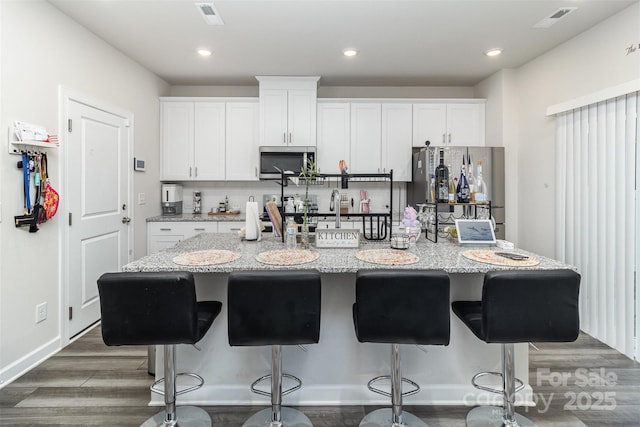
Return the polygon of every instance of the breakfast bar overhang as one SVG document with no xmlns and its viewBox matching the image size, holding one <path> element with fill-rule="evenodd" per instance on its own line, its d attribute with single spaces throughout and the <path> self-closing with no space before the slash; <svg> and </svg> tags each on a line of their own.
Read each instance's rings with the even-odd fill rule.
<svg viewBox="0 0 640 427">
<path fill-rule="evenodd" d="M 374 377 L 388 374 L 390 361 L 388 344 L 358 343 L 354 332 L 352 306 L 355 300 L 355 272 L 365 269 L 436 269 L 446 271 L 450 277 L 451 300 L 480 300 L 484 272 L 514 268 L 472 261 L 461 254 L 468 249 L 448 240 L 432 243 L 423 238 L 406 252 L 419 256 L 418 262 L 405 265 L 379 265 L 359 260 L 355 255 L 360 249 L 389 249 L 389 242 L 362 241 L 359 249 L 310 249 L 320 253 L 315 261 L 293 266 L 275 266 L 258 262 L 255 256 L 266 251 L 282 249 L 282 241 L 270 235 L 258 242 L 241 240 L 235 233 L 204 233 L 180 243 L 174 247 L 140 259 L 125 266 L 123 271 L 190 271 L 195 273 L 198 299 L 223 301 L 222 313 L 214 326 L 199 344 L 200 349 L 186 345 L 178 346 L 178 372 L 194 372 L 204 377 L 205 385 L 198 390 L 178 397 L 179 404 L 209 405 L 265 405 L 269 399 L 251 393 L 249 384 L 271 370 L 271 347 L 232 347 L 228 344 L 226 303 L 228 274 L 233 271 L 288 269 L 316 269 L 322 274 L 322 302 L 320 340 L 318 344 L 304 346 L 284 346 L 283 353 L 285 371 L 302 379 L 302 389 L 284 398 L 285 405 L 385 405 L 389 400 L 368 390 L 367 382 Z M 452 314 L 450 345 L 422 347 L 411 345 L 402 345 L 402 375 L 421 385 L 420 393 L 404 398 L 407 405 L 457 405 L 500 404 L 502 397 L 473 388 L 471 378 L 480 371 L 500 371 L 500 345 L 484 343 L 477 338 Z M 201 266 L 178 265 L 172 261 L 177 255 L 209 249 L 227 250 L 239 253 L 239 259 L 224 264 Z M 516 404 L 533 405 L 532 390 L 528 383 L 528 344 L 515 344 L 516 375 L 526 386 L 517 396 Z M 548 258 L 518 250 L 540 261 L 538 265 L 518 268 L 540 270 L 569 269 L 573 267 Z M 161 352 L 156 352 L 156 378 L 163 377 Z M 162 397 L 151 393 L 151 405 L 162 405 Z"/>
</svg>

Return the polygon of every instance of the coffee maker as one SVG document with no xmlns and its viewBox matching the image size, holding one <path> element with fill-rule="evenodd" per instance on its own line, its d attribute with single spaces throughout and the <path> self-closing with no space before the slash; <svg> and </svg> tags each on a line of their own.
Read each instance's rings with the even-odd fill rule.
<svg viewBox="0 0 640 427">
<path fill-rule="evenodd" d="M 201 214 L 201 192 L 199 191 L 194 191 L 193 194 L 193 214 Z"/>
<path fill-rule="evenodd" d="M 182 190 L 182 185 L 178 184 L 162 184 L 161 204 L 162 208 L 162 215 L 167 216 L 174 215 L 178 215 L 182 214 L 183 201 Z"/>
</svg>

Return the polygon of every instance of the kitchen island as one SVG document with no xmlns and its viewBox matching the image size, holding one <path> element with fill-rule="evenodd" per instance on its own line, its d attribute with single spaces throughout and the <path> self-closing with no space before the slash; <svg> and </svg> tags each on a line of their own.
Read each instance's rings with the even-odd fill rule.
<svg viewBox="0 0 640 427">
<path fill-rule="evenodd" d="M 484 273 L 495 270 L 514 269 L 469 260 L 462 255 L 468 248 L 446 239 L 436 244 L 422 238 L 406 252 L 419 256 L 417 263 L 396 266 L 380 265 L 359 260 L 355 255 L 359 250 L 389 248 L 389 241 L 362 241 L 359 249 L 312 249 L 320 254 L 315 261 L 295 266 L 274 266 L 258 262 L 255 257 L 262 252 L 285 248 L 280 239 L 267 234 L 260 242 L 241 241 L 236 233 L 202 233 L 175 246 L 126 265 L 123 271 L 190 271 L 195 274 L 198 300 L 214 299 L 223 302 L 223 310 L 211 329 L 199 344 L 200 351 L 191 346 L 178 346 L 178 372 L 189 371 L 199 373 L 205 380 L 205 387 L 179 397 L 178 403 L 204 405 L 267 405 L 268 399 L 250 392 L 249 384 L 270 370 L 271 352 L 269 347 L 230 347 L 227 340 L 226 285 L 228 274 L 233 271 L 289 269 L 317 269 L 322 275 L 322 302 L 320 343 L 304 347 L 288 346 L 283 348 L 283 370 L 298 377 L 304 382 L 302 389 L 283 398 L 286 405 L 340 405 L 363 404 L 386 405 L 389 399 L 368 391 L 366 384 L 372 377 L 389 374 L 390 345 L 357 342 L 353 328 L 352 305 L 355 299 L 355 273 L 362 269 L 441 269 L 449 273 L 451 280 L 451 300 L 480 300 Z M 402 345 L 402 375 L 417 382 L 423 388 L 418 394 L 404 398 L 406 404 L 485 404 L 500 398 L 473 388 L 470 382 L 472 376 L 481 371 L 500 371 L 501 358 L 500 345 L 481 343 L 456 317 L 451 315 L 451 343 L 447 347 Z M 184 253 L 208 249 L 230 250 L 241 254 L 237 260 L 225 264 L 201 266 L 187 266 L 175 264 L 173 258 Z M 518 395 L 518 404 L 532 404 L 531 388 L 528 384 L 528 349 L 526 344 L 516 344 L 516 376 L 523 380 L 527 386 Z M 517 250 L 539 260 L 540 264 L 523 269 L 560 269 L 573 267 L 544 257 Z M 157 352 L 156 377 L 162 377 L 162 352 Z M 162 405 L 162 397 L 152 394 L 152 404 Z"/>
</svg>

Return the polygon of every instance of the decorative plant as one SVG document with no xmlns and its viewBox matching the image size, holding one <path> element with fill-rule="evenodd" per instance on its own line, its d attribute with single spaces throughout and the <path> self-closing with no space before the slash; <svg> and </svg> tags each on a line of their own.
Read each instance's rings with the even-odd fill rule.
<svg viewBox="0 0 640 427">
<path fill-rule="evenodd" d="M 308 202 L 309 191 L 309 187 L 312 182 L 320 175 L 316 168 L 316 162 L 309 161 L 306 169 L 302 166 L 299 176 L 300 178 L 304 179 L 306 185 L 305 188 L 304 211 L 303 218 L 303 224 L 307 225 L 307 217 L 309 201 Z"/>
</svg>

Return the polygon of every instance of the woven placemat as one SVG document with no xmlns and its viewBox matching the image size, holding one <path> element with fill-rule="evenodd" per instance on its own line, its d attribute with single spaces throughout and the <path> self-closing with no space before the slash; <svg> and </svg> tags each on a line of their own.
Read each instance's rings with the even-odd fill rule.
<svg viewBox="0 0 640 427">
<path fill-rule="evenodd" d="M 206 250 L 190 252 L 179 255 L 173 258 L 172 261 L 176 264 L 181 265 L 192 266 L 215 265 L 228 263 L 237 260 L 242 255 L 238 252 L 223 250 L 212 249 L 210 250 Z"/>
<path fill-rule="evenodd" d="M 360 260 L 374 264 L 385 265 L 401 265 L 417 263 L 419 261 L 419 257 L 412 253 L 400 250 L 390 249 L 371 249 L 357 252 L 354 256 Z"/>
<path fill-rule="evenodd" d="M 319 253 L 314 251 L 303 249 L 284 249 L 282 250 L 273 250 L 260 253 L 256 257 L 257 261 L 265 264 L 282 266 L 297 265 L 311 262 L 319 258 Z"/>
<path fill-rule="evenodd" d="M 474 261 L 496 265 L 518 267 L 526 267 L 539 265 L 540 261 L 536 258 L 532 257 L 522 260 L 514 260 L 500 256 L 495 254 L 500 251 L 489 250 L 483 249 L 485 250 L 468 250 L 462 253 L 464 257 Z"/>
</svg>

